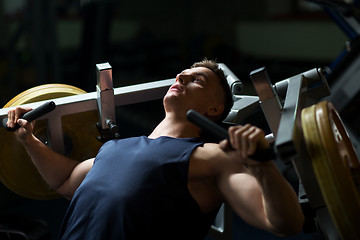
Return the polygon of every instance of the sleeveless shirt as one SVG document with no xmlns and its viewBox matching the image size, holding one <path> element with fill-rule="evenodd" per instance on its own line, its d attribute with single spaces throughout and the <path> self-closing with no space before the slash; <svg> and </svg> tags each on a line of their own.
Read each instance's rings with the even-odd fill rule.
<svg viewBox="0 0 360 240">
<path fill-rule="evenodd" d="M 154 140 L 143 136 L 109 141 L 103 145 L 95 159 L 94 164 L 84 180 L 76 191 L 65 216 L 60 233 L 62 239 L 110 240 L 115 239 L 123 240 L 136 239 L 204 239 L 208 232 L 217 214 L 217 210 L 203 215 L 198 204 L 192 197 L 188 189 L 188 176 L 190 155 L 195 148 L 204 143 L 195 138 L 182 138 L 160 137 Z"/>
</svg>

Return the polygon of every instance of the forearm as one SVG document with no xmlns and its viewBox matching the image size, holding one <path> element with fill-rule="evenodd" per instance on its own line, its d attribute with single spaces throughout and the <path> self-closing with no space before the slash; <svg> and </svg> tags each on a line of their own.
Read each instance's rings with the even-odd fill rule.
<svg viewBox="0 0 360 240">
<path fill-rule="evenodd" d="M 41 141 L 31 134 L 22 143 L 31 158 L 33 163 L 42 177 L 50 187 L 56 190 L 62 186 L 69 177 L 71 173 L 75 167 L 78 163 L 78 162 L 55 152 L 44 144 Z"/>
<path fill-rule="evenodd" d="M 266 162 L 268 163 L 259 164 L 254 166 L 250 166 L 249 169 L 258 182 L 262 191 L 264 208 L 265 214 L 270 228 L 273 233 L 280 235 L 289 235 L 298 233 L 302 227 L 304 219 L 300 205 L 296 194 L 290 184 L 286 181 L 273 162 Z"/>
</svg>

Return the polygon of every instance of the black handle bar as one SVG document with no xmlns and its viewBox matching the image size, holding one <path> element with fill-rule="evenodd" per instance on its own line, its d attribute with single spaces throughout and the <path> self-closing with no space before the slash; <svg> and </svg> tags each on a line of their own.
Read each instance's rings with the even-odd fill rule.
<svg viewBox="0 0 360 240">
<path fill-rule="evenodd" d="M 228 133 L 226 129 L 220 126 L 214 122 L 205 117 L 194 110 L 189 110 L 187 113 L 187 119 L 191 122 L 195 124 L 214 137 L 219 141 L 226 139 L 229 139 Z M 274 160 L 276 157 L 274 149 L 271 146 L 270 148 L 264 149 L 260 149 L 256 150 L 256 152 L 250 156 L 249 157 L 254 160 L 263 162 L 265 161 Z"/>
<path fill-rule="evenodd" d="M 21 119 L 24 119 L 30 122 L 50 112 L 56 108 L 56 106 L 54 102 L 52 101 L 48 102 L 47 102 L 32 110 L 26 113 L 22 116 L 21 115 Z M 9 128 L 6 124 L 8 120 L 8 118 L 4 118 L 2 122 L 3 127 L 7 130 L 10 131 L 14 131 L 16 130 L 21 126 L 16 123 L 15 127 L 11 128 Z"/>
</svg>

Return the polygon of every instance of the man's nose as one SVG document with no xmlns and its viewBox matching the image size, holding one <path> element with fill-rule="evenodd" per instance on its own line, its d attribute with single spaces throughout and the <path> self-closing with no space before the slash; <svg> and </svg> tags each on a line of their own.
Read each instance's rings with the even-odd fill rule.
<svg viewBox="0 0 360 240">
<path fill-rule="evenodd" d="M 178 82 L 184 85 L 185 85 L 191 80 L 191 76 L 186 74 L 178 74 L 177 79 Z"/>
</svg>

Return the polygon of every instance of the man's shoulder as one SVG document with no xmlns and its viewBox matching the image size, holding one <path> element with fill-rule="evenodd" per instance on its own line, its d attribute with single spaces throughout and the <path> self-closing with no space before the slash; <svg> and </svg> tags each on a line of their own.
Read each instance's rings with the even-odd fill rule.
<svg viewBox="0 0 360 240">
<path fill-rule="evenodd" d="M 219 145 L 220 144 L 212 143 L 204 143 L 204 144 L 197 147 L 194 151 L 192 155 L 192 159 L 210 162 L 224 161 L 227 156 L 226 152 L 223 151 Z"/>
<path fill-rule="evenodd" d="M 201 146 L 197 147 L 193 153 L 192 158 L 194 161 L 198 161 L 201 165 L 205 164 L 210 167 L 214 170 L 219 173 L 226 169 L 234 169 L 237 173 L 239 170 L 239 163 L 236 159 L 234 151 L 230 149 L 222 149 L 219 144 L 213 143 L 206 143 Z M 240 167 L 241 169 L 244 167 Z"/>
</svg>

